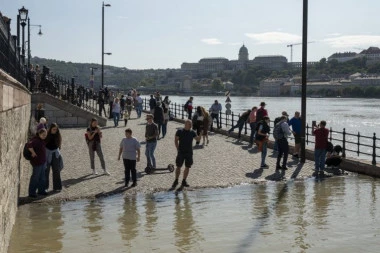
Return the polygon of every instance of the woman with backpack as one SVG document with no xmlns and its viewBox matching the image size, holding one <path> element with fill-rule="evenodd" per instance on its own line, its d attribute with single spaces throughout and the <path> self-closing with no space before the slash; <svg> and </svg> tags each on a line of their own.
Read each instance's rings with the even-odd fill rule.
<svg viewBox="0 0 380 253">
<path fill-rule="evenodd" d="M 62 190 L 62 186 L 61 177 L 60 173 L 63 168 L 63 162 L 62 157 L 60 151 L 62 139 L 57 123 L 52 123 L 49 128 L 47 134 L 45 141 L 46 145 L 46 149 L 47 165 L 45 173 L 46 185 L 46 191 L 49 187 L 49 180 L 50 168 L 52 169 L 53 183 L 53 192 L 59 192 Z"/>
<path fill-rule="evenodd" d="M 203 124 L 204 116 L 202 111 L 201 106 L 197 106 L 196 111 L 193 116 L 192 119 L 193 130 L 195 130 L 197 134 L 197 136 L 200 136 L 201 132 L 203 129 Z M 200 142 L 198 141 L 197 140 L 196 145 L 199 145 Z"/>
<path fill-rule="evenodd" d="M 101 142 L 102 134 L 100 127 L 98 126 L 98 122 L 96 118 L 92 118 L 90 125 L 87 129 L 86 136 L 87 143 L 89 150 L 89 154 L 90 158 L 91 168 L 93 172 L 93 176 L 98 174 L 96 171 L 94 158 L 95 160 L 95 151 L 100 159 L 101 165 L 105 175 L 110 175 L 110 174 L 106 169 L 105 161 L 104 158 L 101 146 Z"/>
<path fill-rule="evenodd" d="M 33 168 L 33 171 L 30 179 L 29 188 L 29 197 L 33 198 L 37 198 L 37 189 L 39 195 L 47 195 L 45 188 L 45 179 L 46 157 L 46 151 L 44 139 L 45 141 L 47 134 L 46 129 L 42 125 L 37 128 L 37 134 L 27 145 L 28 150 L 31 152 L 31 158 L 30 162 Z"/>
</svg>

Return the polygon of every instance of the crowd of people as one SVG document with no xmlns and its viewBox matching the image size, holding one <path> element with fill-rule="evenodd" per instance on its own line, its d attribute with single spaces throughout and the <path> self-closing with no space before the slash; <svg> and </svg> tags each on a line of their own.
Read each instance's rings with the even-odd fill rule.
<svg viewBox="0 0 380 253">
<path fill-rule="evenodd" d="M 32 156 L 31 163 L 33 170 L 29 187 L 29 196 L 34 198 L 38 195 L 46 195 L 49 188 L 49 181 L 50 169 L 52 172 L 53 191 L 58 192 L 62 190 L 62 184 L 60 174 L 63 167 L 63 161 L 60 149 L 63 141 L 57 123 L 48 124 L 41 104 L 39 104 L 35 113 L 35 117 L 38 122 L 34 138 L 27 144 Z M 214 120 L 218 129 L 222 128 L 219 118 L 222 108 L 221 104 L 216 99 L 208 110 L 202 106 L 193 107 L 194 98 L 190 97 L 184 105 L 184 109 L 188 115 L 183 127 L 177 130 L 174 139 L 174 143 L 177 150 L 175 178 L 171 188 L 178 186 L 182 166 L 185 165 L 181 187 L 189 187 L 187 180 L 190 169 L 193 164 L 193 139 L 198 146 L 203 138 L 202 146 L 209 144 L 208 132 L 214 130 Z M 155 169 L 156 165 L 155 151 L 158 139 L 166 137 L 171 102 L 167 96 L 163 99 L 158 91 L 150 96 L 149 105 L 149 112 L 146 116 L 145 135 L 145 154 L 148 166 Z M 241 132 L 245 124 L 249 124 L 251 131 L 249 138 L 249 147 L 256 145 L 261 155 L 260 169 L 265 169 L 269 167 L 266 163 L 268 139 L 271 133 L 270 120 L 265 101 L 261 102 L 259 107 L 255 106 L 241 114 L 237 122 L 226 132 L 230 135 L 237 127 L 238 131 L 237 137 L 241 139 Z M 294 151 L 292 155 L 294 159 L 298 159 L 300 150 L 302 122 L 300 112 L 296 111 L 290 120 L 288 113 L 284 110 L 281 116 L 275 118 L 273 127 L 274 147 L 277 157 L 275 170 L 288 170 L 287 164 L 289 153 L 289 136 L 294 135 Z M 142 100 L 139 93 L 134 90 L 129 91 L 127 95 L 114 96 L 106 89 L 101 91 L 100 98 L 110 100 L 110 108 L 109 115 L 113 116 L 114 126 L 118 127 L 119 122 L 123 119 L 126 127 L 134 107 L 136 111 L 137 119 L 141 117 L 142 109 Z M 132 135 L 132 129 L 128 128 L 125 131 L 125 136 L 120 143 L 118 159 L 123 159 L 125 174 L 125 188 L 132 181 L 131 187 L 137 186 L 136 162 L 140 162 L 140 141 Z M 106 168 L 101 142 L 103 135 L 96 118 L 93 118 L 87 128 L 85 136 L 89 152 L 90 164 L 93 175 L 99 174 L 95 168 L 95 152 L 99 158 L 103 174 L 110 175 Z M 326 122 L 322 120 L 319 124 L 313 127 L 313 133 L 315 137 L 315 172 L 320 173 L 324 171 L 328 144 L 329 131 L 326 127 Z M 99 110 L 100 115 L 104 111 L 104 107 Z"/>
</svg>

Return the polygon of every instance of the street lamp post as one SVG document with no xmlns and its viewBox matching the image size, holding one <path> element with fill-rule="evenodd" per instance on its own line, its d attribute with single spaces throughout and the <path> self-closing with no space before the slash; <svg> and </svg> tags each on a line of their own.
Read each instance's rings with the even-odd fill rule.
<svg viewBox="0 0 380 253">
<path fill-rule="evenodd" d="M 302 92 L 301 113 L 302 117 L 301 140 L 301 163 L 305 163 L 305 152 L 306 154 L 305 147 L 306 125 L 306 103 L 307 75 L 307 47 L 308 41 L 307 43 L 308 31 L 308 0 L 303 0 L 303 22 L 302 45 Z"/>
<path fill-rule="evenodd" d="M 41 30 L 41 25 L 36 25 L 30 24 L 30 20 L 28 17 L 28 67 L 30 64 L 31 53 L 30 46 L 30 27 L 33 26 L 38 26 L 39 28 L 39 30 L 38 35 L 40 36 L 44 35 L 43 34 Z"/>
<path fill-rule="evenodd" d="M 102 56 L 101 73 L 101 86 L 103 89 L 104 85 L 104 53 L 105 55 L 104 50 L 104 7 L 109 7 L 112 5 L 108 4 L 104 4 L 104 1 L 102 4 L 102 53 L 101 58 Z M 109 55 L 111 53 L 105 53 Z"/>
<path fill-rule="evenodd" d="M 23 6 L 22 8 L 17 11 L 19 11 L 20 23 L 22 27 L 22 52 L 23 64 L 25 64 L 25 28 L 26 22 L 28 18 L 28 10 Z"/>
</svg>

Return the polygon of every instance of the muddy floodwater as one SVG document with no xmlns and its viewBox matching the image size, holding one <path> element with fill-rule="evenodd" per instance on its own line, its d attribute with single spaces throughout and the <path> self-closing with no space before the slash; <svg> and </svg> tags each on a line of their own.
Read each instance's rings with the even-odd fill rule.
<svg viewBox="0 0 380 253">
<path fill-rule="evenodd" d="M 267 182 L 262 184 L 244 185 L 222 189 L 209 189 L 180 192 L 177 196 L 172 192 L 164 192 L 147 195 L 140 194 L 133 196 L 116 195 L 111 197 L 92 201 L 85 200 L 58 204 L 32 204 L 20 206 L 9 249 L 9 253 L 30 252 L 89 252 L 93 253 L 118 252 L 278 252 L 378 252 L 380 229 L 380 180 L 362 176 L 351 176 L 333 177 L 320 180 L 312 178 L 306 180 L 282 182 Z"/>
</svg>

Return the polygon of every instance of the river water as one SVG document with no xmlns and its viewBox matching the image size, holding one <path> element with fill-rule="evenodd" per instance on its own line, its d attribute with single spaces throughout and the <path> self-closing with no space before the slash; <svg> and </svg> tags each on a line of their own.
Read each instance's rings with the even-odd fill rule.
<svg viewBox="0 0 380 253">
<path fill-rule="evenodd" d="M 119 195 L 94 201 L 78 201 L 52 205 L 24 205 L 19 208 L 8 253 L 31 252 L 61 252 L 65 253 L 80 252 L 102 253 L 107 252 L 229 252 L 345 252 L 349 253 L 366 252 L 378 252 L 378 239 L 380 235 L 380 181 L 366 176 L 350 175 L 346 176 L 327 178 L 321 181 L 311 178 L 306 180 L 282 182 L 269 182 L 265 184 L 244 185 L 223 189 L 210 189 L 182 192 L 176 196 L 172 191 L 146 195 L 127 196 Z"/>
</svg>

